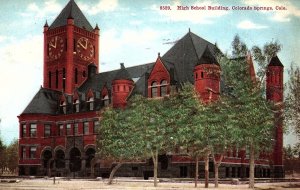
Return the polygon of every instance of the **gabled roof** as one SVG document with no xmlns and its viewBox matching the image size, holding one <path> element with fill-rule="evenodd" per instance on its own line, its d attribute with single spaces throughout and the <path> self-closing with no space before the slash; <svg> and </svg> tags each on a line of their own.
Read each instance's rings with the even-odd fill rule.
<svg viewBox="0 0 300 190">
<path fill-rule="evenodd" d="M 121 62 L 120 67 L 120 69 L 116 74 L 113 80 L 132 80 L 131 76 L 130 75 L 126 69 L 123 62 L 122 64 Z"/>
<path fill-rule="evenodd" d="M 102 89 L 105 84 L 109 90 L 110 88 L 111 90 L 111 83 L 114 79 L 116 75 L 119 70 L 112 70 L 114 71 L 103 72 L 93 76 L 94 77 L 89 78 L 86 82 L 81 85 L 78 90 L 82 92 L 84 92 L 88 90 L 89 89 L 97 90 Z M 134 77 L 135 78 L 140 78 L 145 72 L 149 72 L 152 68 L 154 64 L 155 63 L 149 63 L 147 64 L 130 67 L 127 67 L 126 69 L 133 80 Z"/>
<path fill-rule="evenodd" d="M 57 114 L 58 110 L 58 101 L 62 94 L 60 92 L 52 90 L 49 90 L 44 88 L 40 88 L 40 89 L 36 94 L 29 104 L 22 113 L 23 114 L 37 114 L 35 113 L 42 114 L 48 114 L 53 115 Z"/>
<path fill-rule="evenodd" d="M 283 67 L 283 65 L 279 59 L 277 55 L 273 57 L 272 58 L 268 66 L 278 66 Z"/>
<path fill-rule="evenodd" d="M 217 64 L 218 66 L 218 63 L 214 55 L 213 55 L 208 47 L 209 46 L 207 46 L 198 63 L 199 64 Z"/>
<path fill-rule="evenodd" d="M 74 20 L 74 25 L 78 27 L 83 28 L 90 31 L 93 31 L 93 28 L 80 9 L 74 0 L 70 0 L 69 2 L 60 13 L 54 21 L 50 26 L 50 28 L 56 28 L 58 27 L 67 25 L 67 19 L 69 18 L 73 18 Z"/>
<path fill-rule="evenodd" d="M 175 45 L 168 51 L 163 55 L 162 59 L 166 61 L 174 64 L 175 69 L 178 79 L 179 82 L 188 82 L 188 81 L 192 83 L 194 82 L 192 73 L 194 68 L 196 64 L 198 64 L 206 48 L 208 48 L 212 53 L 214 55 L 216 54 L 217 50 L 216 46 L 200 37 L 189 31 L 184 37 L 177 41 Z"/>
</svg>

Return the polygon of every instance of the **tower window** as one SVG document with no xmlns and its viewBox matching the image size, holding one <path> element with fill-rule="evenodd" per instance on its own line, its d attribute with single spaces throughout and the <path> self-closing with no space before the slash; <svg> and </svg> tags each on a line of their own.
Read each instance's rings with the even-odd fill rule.
<svg viewBox="0 0 300 190">
<path fill-rule="evenodd" d="M 30 137 L 36 137 L 37 128 L 37 124 L 31 124 L 30 127 Z"/>
<path fill-rule="evenodd" d="M 78 70 L 79 69 L 75 68 L 75 84 L 79 83 L 78 82 Z"/>
<path fill-rule="evenodd" d="M 94 127 L 93 132 L 96 133 L 98 128 L 99 131 L 100 126 L 100 122 L 98 121 L 94 121 Z"/>
<path fill-rule="evenodd" d="M 73 52 L 76 52 L 76 39 L 73 39 Z"/>
<path fill-rule="evenodd" d="M 58 70 L 56 70 L 56 88 L 58 88 L 58 78 L 59 76 L 58 77 L 58 73 L 59 75 Z"/>
<path fill-rule="evenodd" d="M 26 137 L 27 136 L 26 133 L 26 124 L 23 124 L 22 127 L 22 137 Z"/>
<path fill-rule="evenodd" d="M 201 78 L 204 78 L 204 74 L 202 70 L 201 74 Z"/>
<path fill-rule="evenodd" d="M 65 72 L 65 68 L 63 68 L 63 90 L 65 90 L 65 83 L 66 77 Z"/>
<path fill-rule="evenodd" d="M 49 88 L 51 88 L 51 84 L 52 80 L 51 75 L 51 71 L 49 71 L 48 74 L 48 84 Z"/>
<path fill-rule="evenodd" d="M 152 82 L 151 87 L 151 96 L 152 98 L 157 97 L 158 89 L 157 84 L 154 80 L 154 82 Z"/>
<path fill-rule="evenodd" d="M 85 77 L 86 77 L 86 73 L 87 72 L 83 71 L 82 76 Z"/>
</svg>

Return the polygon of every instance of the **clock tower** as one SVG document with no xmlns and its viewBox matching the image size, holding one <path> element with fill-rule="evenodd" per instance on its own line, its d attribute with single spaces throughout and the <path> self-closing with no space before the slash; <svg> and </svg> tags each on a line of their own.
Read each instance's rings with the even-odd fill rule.
<svg viewBox="0 0 300 190">
<path fill-rule="evenodd" d="M 99 69 L 99 29 L 97 24 L 94 29 L 90 24 L 77 5 L 74 0 L 70 0 L 69 2 L 49 27 L 46 21 L 44 28 L 44 76 L 43 87 L 46 88 L 65 92 L 67 94 L 72 94 L 75 88 L 81 85 L 88 77 L 88 65 L 94 63 L 97 67 L 97 74 Z"/>
</svg>

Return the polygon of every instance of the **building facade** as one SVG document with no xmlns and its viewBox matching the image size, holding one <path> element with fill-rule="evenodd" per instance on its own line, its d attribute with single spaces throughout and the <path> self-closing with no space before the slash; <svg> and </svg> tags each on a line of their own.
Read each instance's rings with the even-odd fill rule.
<svg viewBox="0 0 300 190">
<path fill-rule="evenodd" d="M 111 106 L 115 108 L 122 108 L 126 107 L 127 98 L 134 94 L 140 94 L 149 98 L 162 97 L 177 89 L 182 83 L 187 82 L 194 84 L 197 91 L 204 101 L 216 100 L 222 92 L 222 85 L 220 76 L 221 68 L 214 56 L 219 51 L 215 45 L 196 35 L 190 31 L 185 35 L 169 50 L 162 56 L 158 55 L 155 62 L 127 68 L 122 63 L 119 70 L 99 73 L 99 34 L 100 30 L 98 26 L 92 27 L 77 5 L 74 0 L 70 0 L 61 12 L 50 26 L 46 23 L 44 27 L 44 60 L 43 85 L 23 112 L 18 116 L 20 132 L 19 147 L 19 175 L 82 176 L 100 176 L 105 177 L 109 175 L 113 165 L 100 160 L 95 160 L 95 144 L 98 128 L 102 129 L 99 119 L 102 110 L 107 106 Z M 159 155 L 159 177 L 194 177 L 194 160 L 180 152 L 169 155 Z M 284 177 L 282 158 L 282 120 L 275 121 L 276 129 L 276 144 L 274 148 L 272 159 L 262 157 L 256 161 L 256 177 Z M 244 150 L 231 150 L 224 158 L 220 171 L 220 177 L 246 177 L 249 172 L 249 159 Z M 283 98 L 283 66 L 277 57 L 273 57 L 268 67 L 267 82 L 267 99 L 278 103 L 279 109 Z M 154 175 L 151 161 L 146 161 L 141 163 L 128 163 L 121 167 L 116 175 L 123 176 L 142 176 L 146 179 Z M 251 77 L 255 78 L 255 74 L 252 59 L 249 55 L 245 60 L 249 65 Z M 203 162 L 200 160 L 200 177 L 204 175 Z M 213 165 L 211 161 L 211 175 L 213 175 Z"/>
</svg>

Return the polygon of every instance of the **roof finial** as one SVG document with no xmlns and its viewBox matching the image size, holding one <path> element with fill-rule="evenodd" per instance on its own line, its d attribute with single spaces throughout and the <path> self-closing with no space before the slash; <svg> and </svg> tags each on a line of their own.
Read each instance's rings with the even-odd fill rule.
<svg viewBox="0 0 300 190">
<path fill-rule="evenodd" d="M 95 30 L 99 30 L 98 24 L 96 22 Z"/>
<path fill-rule="evenodd" d="M 189 29 L 189 34 L 191 31 L 189 27 Z"/>
<path fill-rule="evenodd" d="M 160 57 L 160 52 L 158 52 L 158 57 Z"/>
<path fill-rule="evenodd" d="M 44 26 L 44 27 L 48 27 L 47 19 Z"/>
</svg>

